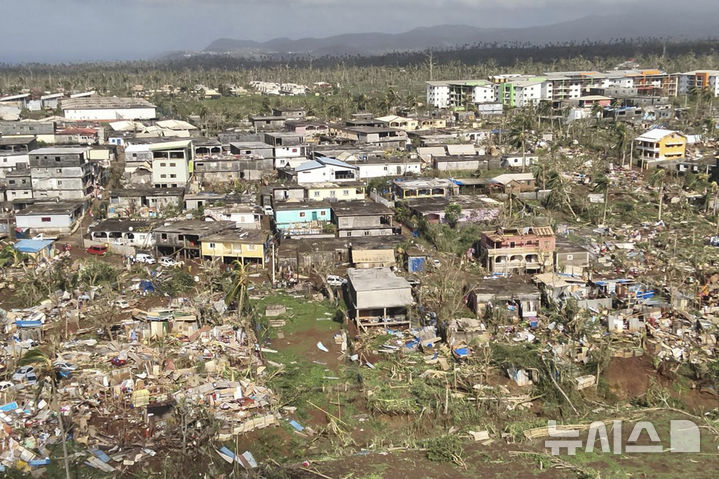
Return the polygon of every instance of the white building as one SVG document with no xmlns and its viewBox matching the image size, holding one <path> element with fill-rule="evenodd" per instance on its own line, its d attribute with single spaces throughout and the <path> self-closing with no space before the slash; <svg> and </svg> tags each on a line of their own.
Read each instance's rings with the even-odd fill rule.
<svg viewBox="0 0 719 479">
<path fill-rule="evenodd" d="M 73 98 L 62 100 L 61 105 L 65 118 L 73 120 L 98 121 L 131 120 L 156 119 L 156 106 L 141 98 L 101 97 L 87 97 L 85 98 Z"/>
<path fill-rule="evenodd" d="M 449 94 L 450 90 L 449 86 L 449 82 L 441 81 L 431 81 L 427 83 L 427 103 L 437 108 L 449 108 Z"/>
<path fill-rule="evenodd" d="M 535 80 L 529 80 L 525 81 L 519 81 L 513 82 L 514 88 L 514 105 L 518 107 L 523 107 L 538 104 L 542 99 L 542 86 L 545 81 Z"/>
<path fill-rule="evenodd" d="M 331 182 L 356 182 L 359 176 L 358 167 L 349 164 L 336 159 L 324 157 L 320 157 L 315 160 L 308 161 L 295 168 L 296 175 L 298 184 L 320 183 Z"/>
<path fill-rule="evenodd" d="M 29 230 L 40 233 L 67 233 L 71 232 L 77 220 L 82 216 L 84 203 L 80 202 L 50 202 L 48 203 L 36 203 L 16 213 L 16 227 L 21 230 Z"/>
<path fill-rule="evenodd" d="M 677 85 L 678 93 L 683 95 L 691 93 L 693 89 L 697 88 L 701 89 L 708 88 L 711 93 L 715 96 L 719 96 L 719 71 L 715 70 L 702 70 L 700 71 L 694 71 L 683 73 L 677 75 Z"/>
</svg>

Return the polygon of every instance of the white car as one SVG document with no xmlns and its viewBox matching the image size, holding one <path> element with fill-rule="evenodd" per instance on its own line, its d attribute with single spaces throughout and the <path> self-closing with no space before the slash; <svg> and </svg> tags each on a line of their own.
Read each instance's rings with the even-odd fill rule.
<svg viewBox="0 0 719 479">
<path fill-rule="evenodd" d="M 37 383 L 37 377 L 34 368 L 31 366 L 24 366 L 20 368 L 12 375 L 12 380 L 16 382 L 26 382 L 30 384 L 34 384 Z"/>
<path fill-rule="evenodd" d="M 158 263 L 162 266 L 169 267 L 173 267 L 180 266 L 181 264 L 182 263 L 172 258 L 167 256 L 164 256 L 159 259 Z"/>
<path fill-rule="evenodd" d="M 148 264 L 155 264 L 156 262 L 155 258 L 152 256 L 146 253 L 137 253 L 134 258 L 135 262 L 143 263 Z"/>
<path fill-rule="evenodd" d="M 12 382 L 8 381 L 0 381 L 0 392 L 4 392 L 14 387 L 14 385 Z"/>
<path fill-rule="evenodd" d="M 118 299 L 111 302 L 111 306 L 115 306 L 121 309 L 126 309 L 130 307 L 129 303 L 127 300 L 123 299 Z"/>
<path fill-rule="evenodd" d="M 336 275 L 328 275 L 326 279 L 327 284 L 334 287 L 339 287 L 346 283 L 348 281 L 347 280 Z"/>
<path fill-rule="evenodd" d="M 59 361 L 54 363 L 54 367 L 58 369 L 70 371 L 74 371 L 78 369 L 74 364 L 67 362 L 63 361 Z"/>
<path fill-rule="evenodd" d="M 263 210 L 264 214 L 267 216 L 273 216 L 274 214 L 274 212 L 272 206 L 268 205 L 264 205 Z"/>
</svg>

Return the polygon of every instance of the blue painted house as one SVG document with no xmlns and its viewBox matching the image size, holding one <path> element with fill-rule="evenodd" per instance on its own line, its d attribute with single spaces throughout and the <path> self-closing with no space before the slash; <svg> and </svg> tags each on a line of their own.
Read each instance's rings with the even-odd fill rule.
<svg viewBox="0 0 719 479">
<path fill-rule="evenodd" d="M 331 219 L 331 211 L 330 206 L 325 202 L 294 202 L 280 203 L 275 205 L 275 220 L 276 228 L 288 236 L 293 235 L 304 235 L 321 234 L 325 225 L 329 223 Z"/>
</svg>

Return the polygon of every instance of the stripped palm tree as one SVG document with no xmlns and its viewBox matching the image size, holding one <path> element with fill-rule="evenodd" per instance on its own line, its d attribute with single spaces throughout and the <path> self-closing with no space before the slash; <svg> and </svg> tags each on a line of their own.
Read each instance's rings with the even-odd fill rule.
<svg viewBox="0 0 719 479">
<path fill-rule="evenodd" d="M 232 285 L 225 297 L 225 303 L 228 305 L 236 301 L 238 315 L 241 315 L 249 305 L 247 287 L 249 280 L 249 275 L 242 260 L 236 260 L 232 262 L 233 270 L 233 278 Z"/>
<path fill-rule="evenodd" d="M 59 379 L 53 366 L 53 360 L 55 354 L 46 353 L 39 349 L 35 348 L 25 353 L 19 362 L 19 366 L 25 366 L 32 365 L 34 368 L 39 381 L 40 387 L 37 394 L 39 396 L 45 384 L 49 382 L 50 390 L 51 406 L 57 416 L 60 431 L 64 465 L 66 479 L 70 479 L 71 476 L 69 467 L 65 428 L 60 410 L 57 392 Z"/>
</svg>

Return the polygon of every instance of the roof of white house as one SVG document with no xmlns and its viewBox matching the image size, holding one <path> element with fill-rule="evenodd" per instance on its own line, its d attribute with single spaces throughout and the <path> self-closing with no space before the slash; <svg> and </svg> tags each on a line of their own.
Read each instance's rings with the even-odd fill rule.
<svg viewBox="0 0 719 479">
<path fill-rule="evenodd" d="M 684 137 L 684 135 L 674 130 L 663 129 L 659 128 L 655 128 L 648 131 L 635 139 L 638 141 L 655 142 L 660 140 L 665 137 L 674 134 L 678 134 Z"/>
<path fill-rule="evenodd" d="M 527 181 L 534 180 L 535 178 L 533 173 L 510 173 L 506 174 L 503 174 L 493 178 L 489 181 L 496 183 L 499 183 L 505 185 L 513 181 Z"/>
</svg>

